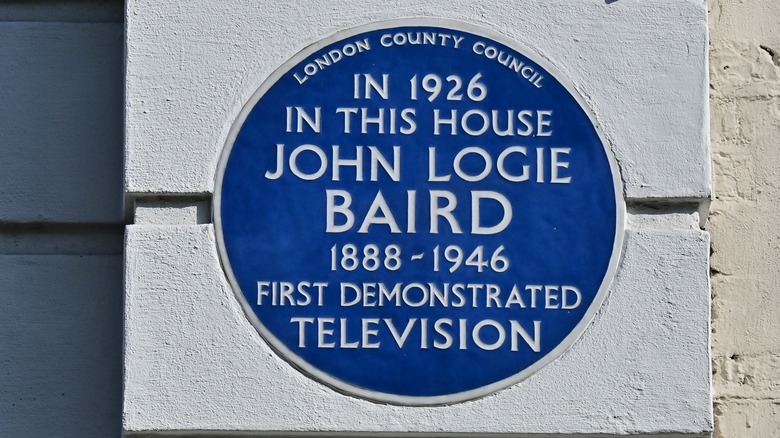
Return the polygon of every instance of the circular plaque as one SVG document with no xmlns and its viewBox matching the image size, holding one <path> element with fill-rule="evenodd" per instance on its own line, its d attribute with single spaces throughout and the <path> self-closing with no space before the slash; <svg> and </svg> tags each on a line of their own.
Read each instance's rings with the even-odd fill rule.
<svg viewBox="0 0 780 438">
<path fill-rule="evenodd" d="M 518 383 L 561 355 L 583 332 L 604 299 L 618 264 L 624 231 L 624 203 L 617 165 L 584 100 L 550 63 L 527 48 L 499 34 L 467 24 L 447 20 L 413 19 L 381 22 L 340 32 L 301 51 L 268 77 L 241 112 L 230 133 L 218 167 L 213 210 L 219 253 L 227 276 L 250 321 L 278 354 L 304 373 L 344 393 L 379 402 L 410 405 L 449 404 L 479 397 Z"/>
</svg>

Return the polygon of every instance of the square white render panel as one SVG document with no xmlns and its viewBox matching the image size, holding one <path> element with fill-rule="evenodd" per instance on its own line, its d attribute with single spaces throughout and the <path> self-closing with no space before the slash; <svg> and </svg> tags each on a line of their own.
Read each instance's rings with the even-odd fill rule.
<svg viewBox="0 0 780 438">
<path fill-rule="evenodd" d="M 485 398 L 445 407 L 406 407 L 377 404 L 340 394 L 302 374 L 272 351 L 249 322 L 225 279 L 217 258 L 212 225 L 175 226 L 132 226 L 128 227 L 126 252 L 125 379 L 124 430 L 131 435 L 160 431 L 205 431 L 298 432 L 402 432 L 598 434 L 608 435 L 670 433 L 664 436 L 704 436 L 711 427 L 708 336 L 709 332 L 708 236 L 695 229 L 634 229 L 627 231 L 623 263 L 605 304 L 581 339 L 563 356 L 523 382 Z"/>
<path fill-rule="evenodd" d="M 346 28 L 386 19 L 413 17 L 433 17 L 459 20 L 492 29 L 529 47 L 548 60 L 584 97 L 618 161 L 627 199 L 706 198 L 710 195 L 710 171 L 708 137 L 706 4 L 702 1 L 633 2 L 629 1 L 480 2 L 461 1 L 403 2 L 342 1 L 285 3 L 263 2 L 158 2 L 130 0 L 127 5 L 127 32 L 126 193 L 212 193 L 218 158 L 236 116 L 255 90 L 276 68 L 306 46 Z"/>
<path fill-rule="evenodd" d="M 126 195 L 143 195 L 126 239 L 125 431 L 131 435 L 198 432 L 210 434 L 402 433 L 705 436 L 711 429 L 709 334 L 708 237 L 695 224 L 694 204 L 710 196 L 708 137 L 706 5 L 702 2 L 610 2 L 500 3 L 447 2 L 386 4 L 345 1 L 296 4 L 128 2 L 127 13 Z M 459 305 L 369 304 L 345 304 L 345 290 L 355 284 L 484 283 L 485 288 L 546 277 L 544 309 L 510 317 L 512 342 L 480 340 L 478 326 L 502 330 L 490 304 Z M 461 124 L 462 133 L 439 134 L 439 107 L 493 115 L 523 102 L 535 117 L 535 130 L 504 136 L 495 128 L 487 136 Z M 514 50 L 556 78 L 541 89 L 539 76 L 501 80 L 508 72 L 476 49 L 486 41 Z M 413 52 L 380 43 L 390 19 L 405 26 L 436 27 L 443 43 Z M 516 352 L 519 341 L 539 359 L 511 377 L 471 386 L 492 366 L 508 368 L 526 363 L 520 353 L 490 362 L 466 346 L 469 322 L 474 345 L 483 351 Z M 392 108 L 417 110 L 404 132 L 369 131 L 369 109 Z M 489 272 L 437 268 L 439 244 L 452 264 L 452 250 L 467 255 L 487 247 Z M 579 296 L 578 281 L 593 273 L 589 286 L 587 307 L 551 304 L 548 287 Z M 428 316 L 434 322 L 458 321 L 460 346 L 426 337 Z M 362 35 L 365 53 L 320 75 L 312 56 L 359 50 Z M 440 81 L 463 81 L 466 100 L 453 91 L 435 103 L 434 69 Z M 679 208 L 630 208 L 627 231 L 624 201 L 688 201 Z M 458 163 L 467 155 L 496 165 L 478 176 Z M 203 225 L 196 204 L 212 198 L 214 224 Z M 381 347 L 370 340 L 372 319 L 387 324 Z M 394 320 L 403 323 L 419 344 L 404 346 Z M 542 325 L 568 335 L 560 344 L 540 335 Z M 349 267 L 349 247 L 363 249 L 362 268 Z M 362 132 L 349 131 L 349 111 L 362 116 Z M 322 283 L 315 299 L 299 287 L 309 281 Z M 362 324 L 362 338 L 348 338 L 347 324 Z M 372 248 L 385 254 L 382 267 L 370 266 Z M 332 348 L 326 323 L 342 324 Z M 573 332 L 563 319 L 586 314 Z M 413 90 L 432 94 L 422 104 Z M 505 168 L 509 156 L 524 167 Z M 375 92 L 382 98 L 358 109 Z M 440 234 L 436 224 L 446 221 L 450 229 Z M 460 51 L 455 41 L 460 35 L 468 41 Z M 562 317 L 545 320 L 550 309 Z M 391 382 L 380 375 L 406 376 Z"/>
</svg>

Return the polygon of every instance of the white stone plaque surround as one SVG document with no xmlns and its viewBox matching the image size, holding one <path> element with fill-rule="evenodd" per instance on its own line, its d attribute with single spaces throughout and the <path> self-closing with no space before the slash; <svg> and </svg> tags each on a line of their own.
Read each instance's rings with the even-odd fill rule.
<svg viewBox="0 0 780 438">
<path fill-rule="evenodd" d="M 136 224 L 128 227 L 126 242 L 125 390 L 124 429 L 129 436 L 193 432 L 213 434 L 339 433 L 443 433 L 587 435 L 664 434 L 671 436 L 707 436 L 712 427 L 710 398 L 708 236 L 697 228 L 696 204 L 705 203 L 710 194 L 708 130 L 706 4 L 696 1 L 663 1 L 644 4 L 635 1 L 469 2 L 386 3 L 345 1 L 289 4 L 249 2 L 129 1 L 127 5 L 127 81 L 125 190 L 128 197 L 151 195 L 169 199 L 208 199 L 213 192 L 217 162 L 235 118 L 260 84 L 278 67 L 302 49 L 341 30 L 373 22 L 406 17 L 433 17 L 464 21 L 499 33 L 528 47 L 547 60 L 582 95 L 617 159 L 629 208 L 621 262 L 606 301 L 580 340 L 558 359 L 523 382 L 478 400 L 437 407 L 390 406 L 343 395 L 304 375 L 271 350 L 246 317 L 219 264 L 213 226 L 168 213 L 163 202 L 144 209 Z M 631 203 L 657 206 L 636 215 Z M 686 203 L 666 211 L 669 202 Z"/>
</svg>

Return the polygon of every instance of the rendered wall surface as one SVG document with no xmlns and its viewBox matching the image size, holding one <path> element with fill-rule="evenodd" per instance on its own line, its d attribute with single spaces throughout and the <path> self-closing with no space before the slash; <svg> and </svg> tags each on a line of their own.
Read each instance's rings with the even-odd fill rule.
<svg viewBox="0 0 780 438">
<path fill-rule="evenodd" d="M 122 127 L 123 37 L 121 3 L 73 2 L 68 5 L 37 4 L 32 2 L 5 2 L 0 5 L 0 213 L 0 437 L 118 437 L 121 433 L 122 253 L 123 212 L 122 199 Z"/>
<path fill-rule="evenodd" d="M 543 2 L 302 2 L 127 2 L 127 53 L 125 193 L 135 207 L 135 222 L 126 229 L 124 430 L 128 436 L 165 436 L 197 431 L 225 437 L 227 433 L 272 435 L 281 431 L 295 434 L 502 433 L 518 436 L 591 435 L 708 436 L 712 427 L 710 395 L 708 234 L 699 229 L 701 208 L 710 197 L 706 8 L 701 1 L 617 2 L 577 1 Z M 217 162 L 231 124 L 246 101 L 272 71 L 303 48 L 342 29 L 379 20 L 414 16 L 459 19 L 492 29 L 535 49 L 553 63 L 586 99 L 617 158 L 629 206 L 623 259 L 608 299 L 581 339 L 562 357 L 527 380 L 488 397 L 447 407 L 406 407 L 382 405 L 341 394 L 303 375 L 272 351 L 245 317 L 219 264 L 208 212 Z"/>
<path fill-rule="evenodd" d="M 707 228 L 712 233 L 713 345 L 716 433 L 717 437 L 780 437 L 780 324 L 777 317 L 780 299 L 777 288 L 780 275 L 780 166 L 780 44 L 780 5 L 777 1 L 766 0 L 752 2 L 710 1 L 712 142 L 714 166 L 715 196 Z"/>
<path fill-rule="evenodd" d="M 127 5 L 128 55 L 125 190 L 131 194 L 183 193 L 192 194 L 211 193 L 219 153 L 235 116 L 261 83 L 274 70 L 302 48 L 345 28 L 380 20 L 420 16 L 463 20 L 500 32 L 527 45 L 551 61 L 591 104 L 607 139 L 615 144 L 615 153 L 623 174 L 627 199 L 700 199 L 710 195 L 710 170 L 705 112 L 672 110 L 706 100 L 708 86 L 698 73 L 706 68 L 706 15 L 702 1 L 665 2 L 641 6 L 627 2 L 567 1 L 514 3 L 462 1 L 381 3 L 356 1 L 302 2 L 291 5 L 269 2 L 206 3 L 129 1 Z"/>
</svg>

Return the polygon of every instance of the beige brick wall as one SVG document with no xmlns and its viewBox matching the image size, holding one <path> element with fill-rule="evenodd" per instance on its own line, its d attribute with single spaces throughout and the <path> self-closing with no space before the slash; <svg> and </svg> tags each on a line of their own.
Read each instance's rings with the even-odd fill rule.
<svg viewBox="0 0 780 438">
<path fill-rule="evenodd" d="M 715 437 L 741 438 L 754 437 L 780 437 L 780 306 L 780 134 L 780 0 L 708 0 L 711 37 L 711 126 L 714 169 L 715 196 L 707 226 L 712 235 L 712 257 L 713 331 L 712 338 L 714 383 Z"/>
</svg>

